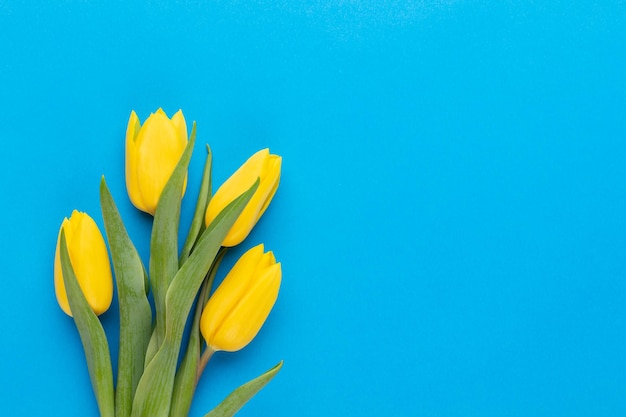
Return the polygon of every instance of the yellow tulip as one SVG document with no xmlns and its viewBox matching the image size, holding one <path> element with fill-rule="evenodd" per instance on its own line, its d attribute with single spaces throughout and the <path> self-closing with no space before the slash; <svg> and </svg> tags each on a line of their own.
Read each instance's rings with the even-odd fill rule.
<svg viewBox="0 0 626 417">
<path fill-rule="evenodd" d="M 66 242 L 71 264 L 80 287 L 88 303 L 94 312 L 99 315 L 106 311 L 111 305 L 113 294 L 113 280 L 107 248 L 103 237 L 98 227 L 92 218 L 85 213 L 74 210 L 69 220 L 66 217 L 62 223 L 57 242 L 54 265 L 54 277 L 55 291 L 58 303 L 65 313 L 72 316 L 68 300 L 62 273 L 60 257 L 60 241 L 61 231 L 65 231 Z"/>
<path fill-rule="evenodd" d="M 161 194 L 180 158 L 188 142 L 186 123 L 181 109 L 170 119 L 160 107 L 156 112 L 151 114 L 142 127 L 135 111 L 131 112 L 126 134 L 126 183 L 129 196 L 134 206 L 143 211 L 154 215 Z"/>
<path fill-rule="evenodd" d="M 206 211 L 205 222 L 207 227 L 227 205 L 253 185 L 256 180 L 260 177 L 260 185 L 228 233 L 222 245 L 226 247 L 236 246 L 244 240 L 267 208 L 278 187 L 280 177 L 282 158 L 269 153 L 269 149 L 263 149 L 254 154 L 226 181 L 220 187 L 210 201 Z"/>
<path fill-rule="evenodd" d="M 249 250 L 240 258 L 208 301 L 202 313 L 200 327 L 207 344 L 212 351 L 237 351 L 246 346 L 257 334 L 270 312 L 277 298 L 281 280 L 281 264 L 277 263 L 272 252 L 264 253 L 264 248 L 262 244 Z"/>
</svg>

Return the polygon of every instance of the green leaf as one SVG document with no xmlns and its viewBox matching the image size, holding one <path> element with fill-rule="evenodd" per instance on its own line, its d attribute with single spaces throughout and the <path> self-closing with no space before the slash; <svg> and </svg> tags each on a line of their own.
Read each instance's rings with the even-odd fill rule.
<svg viewBox="0 0 626 417">
<path fill-rule="evenodd" d="M 116 278 L 120 316 L 120 337 L 119 342 L 117 382 L 115 395 L 116 417 L 127 417 L 131 414 L 132 402 L 136 387 L 143 372 L 146 348 L 151 335 L 152 321 L 152 314 L 145 290 L 145 270 L 135 247 L 129 237 L 118 210 L 103 177 L 100 186 L 100 198 L 106 233 L 109 242 Z"/>
<path fill-rule="evenodd" d="M 258 187 L 259 179 L 253 186 L 223 209 L 216 219 L 212 222 L 202 234 L 192 254 L 176 274 L 168 289 L 165 302 L 166 310 L 166 326 L 165 337 L 154 357 L 148 364 L 139 383 L 133 404 L 131 417 L 168 417 L 169 413 L 174 382 L 177 361 L 181 346 L 181 341 L 188 315 L 205 276 L 208 272 L 226 235 Z"/>
<path fill-rule="evenodd" d="M 161 344 L 164 338 L 165 328 L 165 297 L 171 281 L 178 270 L 178 230 L 183 188 L 195 141 L 196 131 L 196 124 L 194 123 L 188 143 L 179 161 L 162 192 L 155 213 L 151 238 L 149 271 L 155 306 L 156 319 L 155 328 L 155 342 L 150 344 L 151 349 L 147 351 L 146 364 L 150 361 L 155 351 Z"/>
<path fill-rule="evenodd" d="M 184 245 L 179 260 L 179 265 L 183 264 L 189 256 L 198 237 L 204 227 L 205 212 L 211 197 L 211 176 L 212 154 L 209 146 L 207 144 L 207 156 L 204 168 L 199 194 L 192 222 Z"/>
<path fill-rule="evenodd" d="M 60 240 L 60 256 L 62 271 L 70 308 L 83 345 L 90 377 L 100 412 L 101 417 L 114 417 L 115 410 L 112 368 L 108 343 L 104 330 L 98 318 L 89 305 L 80 287 L 71 264 L 64 231 L 62 230 Z"/>
<path fill-rule="evenodd" d="M 207 301 L 217 271 L 223 257 L 226 252 L 226 248 L 222 248 L 219 252 L 203 284 L 197 300 L 195 312 L 190 331 L 189 339 L 186 353 L 176 374 L 171 404 L 170 417 L 186 417 L 189 411 L 198 379 L 198 365 L 200 358 L 201 344 L 200 321 L 203 308 Z"/>
<path fill-rule="evenodd" d="M 148 365 L 149 361 L 151 361 L 156 353 L 158 349 L 157 339 L 157 335 L 156 326 L 154 326 L 146 351 L 144 362 L 144 368 Z"/>
<path fill-rule="evenodd" d="M 243 406 L 247 402 L 267 384 L 278 372 L 281 368 L 283 363 L 282 361 L 262 375 L 252 380 L 236 389 L 223 400 L 221 404 L 204 416 L 207 417 L 233 417 Z"/>
</svg>

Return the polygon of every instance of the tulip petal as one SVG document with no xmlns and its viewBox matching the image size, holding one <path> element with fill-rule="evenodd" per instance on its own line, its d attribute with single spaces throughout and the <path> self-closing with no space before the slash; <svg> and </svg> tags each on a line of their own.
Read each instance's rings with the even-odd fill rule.
<svg viewBox="0 0 626 417">
<path fill-rule="evenodd" d="M 138 208 L 143 211 L 148 211 L 140 191 L 138 175 L 138 158 L 136 138 L 141 128 L 140 122 L 135 112 L 132 110 L 129 120 L 126 133 L 125 162 L 126 180 L 127 191 L 132 203 Z"/>
<path fill-rule="evenodd" d="M 188 137 L 187 129 L 185 119 L 181 109 L 172 116 L 171 121 L 177 133 L 177 137 L 179 141 L 180 145 L 184 147 L 187 143 Z"/>
<path fill-rule="evenodd" d="M 244 294 L 240 298 L 226 317 L 219 323 L 210 345 L 216 350 L 237 351 L 246 346 L 258 333 L 269 314 L 278 296 L 281 278 L 281 268 L 280 263 L 276 263 L 257 273 Z"/>
<path fill-rule="evenodd" d="M 184 150 L 186 143 L 182 144 L 177 140 L 171 140 L 179 137 L 173 124 L 163 113 L 157 112 L 148 118 L 136 138 L 137 148 L 137 162 L 139 191 L 148 210 L 151 214 L 155 212 L 161 193 L 178 162 Z"/>
<path fill-rule="evenodd" d="M 264 162 L 269 154 L 269 149 L 263 149 L 253 155 L 228 178 L 219 188 L 211 200 L 207 209 L 206 220 L 207 225 L 212 221 L 223 208 L 252 184 L 261 174 Z"/>
<path fill-rule="evenodd" d="M 276 260 L 272 252 L 263 253 L 263 245 L 258 245 L 243 254 L 233 267 L 205 306 L 201 320 L 201 331 L 208 345 L 214 351 L 236 351 L 242 349 L 256 336 L 269 314 L 277 298 L 281 279 L 281 265 Z"/>
<path fill-rule="evenodd" d="M 229 247 L 235 246 L 242 242 L 248 235 L 270 203 L 271 199 L 277 190 L 280 176 L 280 157 L 274 158 L 268 154 L 261 171 L 259 174 L 261 181 L 259 188 L 229 233 L 222 245 Z M 271 164 L 271 169 L 266 168 Z"/>
<path fill-rule="evenodd" d="M 63 221 L 59 234 L 55 256 L 55 266 L 54 270 L 55 292 L 60 306 L 65 313 L 72 316 L 69 305 L 60 262 L 59 244 L 61 232 L 65 232 L 66 239 L 69 249 L 69 255 L 81 289 L 93 311 L 99 316 L 109 308 L 112 301 L 113 291 L 112 275 L 106 245 L 98 227 L 93 219 L 85 213 L 74 210 L 70 218 Z"/>
<path fill-rule="evenodd" d="M 181 149 L 184 149 L 188 141 L 188 137 L 186 123 L 181 109 L 172 116 L 171 121 L 177 133 L 178 144 Z M 187 183 L 187 176 L 185 176 L 181 194 L 183 197 L 185 192 Z"/>
<path fill-rule="evenodd" d="M 207 343 L 214 339 L 217 331 L 221 323 L 225 320 L 248 290 L 255 276 L 255 271 L 263 255 L 264 246 L 261 244 L 252 248 L 242 255 L 232 268 L 209 300 L 204 309 L 203 318 L 201 324 L 202 333 Z"/>
<path fill-rule="evenodd" d="M 76 243 L 77 249 L 70 252 L 75 272 L 84 295 L 95 313 L 99 315 L 108 310 L 112 301 L 113 293 L 113 280 L 107 248 L 103 237 L 94 220 L 85 213 L 74 212 L 69 222 L 75 226 L 73 239 Z M 79 218 L 74 220 L 75 216 Z"/>
<path fill-rule="evenodd" d="M 58 303 L 61 308 L 68 316 L 72 316 L 70 309 L 64 282 L 61 265 L 60 256 L 60 243 L 61 233 L 65 228 L 66 242 L 71 233 L 70 228 L 65 226 L 67 225 L 69 219 L 65 218 L 62 223 L 61 227 L 59 231 L 55 253 L 54 270 L 54 280 L 55 292 Z"/>
<path fill-rule="evenodd" d="M 240 188 L 249 183 L 255 178 L 261 178 L 259 188 L 248 205 L 244 210 L 222 244 L 226 247 L 238 245 L 245 239 L 268 206 L 277 189 L 280 177 L 281 163 L 282 159 L 278 156 L 269 154 L 269 149 L 262 149 L 253 155 L 226 181 L 221 186 L 211 200 L 207 209 L 205 219 L 206 225 L 210 223 L 220 208 L 224 206 Z"/>
<path fill-rule="evenodd" d="M 262 216 L 269 205 L 275 194 L 278 188 L 280 180 L 281 167 L 282 163 L 282 158 L 273 154 L 268 164 L 268 170 L 266 174 L 265 179 L 267 183 L 273 185 L 269 189 L 269 191 L 265 197 L 265 200 L 257 215 L 257 220 Z"/>
</svg>

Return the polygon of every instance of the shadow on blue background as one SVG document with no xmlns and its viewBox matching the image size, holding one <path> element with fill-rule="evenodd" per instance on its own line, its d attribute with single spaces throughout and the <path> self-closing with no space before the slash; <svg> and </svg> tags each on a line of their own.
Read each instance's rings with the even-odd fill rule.
<svg viewBox="0 0 626 417">
<path fill-rule="evenodd" d="M 215 185 L 220 183 L 255 150 L 266 147 L 284 156 L 282 184 L 272 205 L 240 251 L 264 241 L 283 264 L 283 284 L 277 305 L 257 339 L 239 354 L 216 354 L 198 388 L 191 416 L 202 416 L 234 388 L 284 358 L 284 370 L 239 415 L 246 416 L 392 415 L 405 416 L 618 416 L 626 414 L 626 220 L 626 5 L 622 2 L 503 2 L 491 5 L 475 1 L 365 2 L 313 1 L 93 3 L 77 2 L 0 2 L 0 109 L 4 202 L 2 209 L 4 284 L 0 309 L 3 325 L 1 379 L 3 407 L 11 415 L 87 416 L 97 414 L 79 340 L 71 320 L 58 309 L 53 293 L 52 262 L 59 223 L 75 208 L 88 212 L 101 224 L 97 187 L 103 173 L 143 257 L 147 263 L 149 219 L 135 211 L 127 200 L 123 172 L 124 130 L 132 108 L 144 119 L 160 105 L 170 114 L 182 107 L 188 121 L 198 121 L 198 145 L 191 166 L 183 223 L 187 227 L 204 161 L 204 142 L 213 148 Z M 114 308 L 102 318 L 114 346 L 117 314 Z"/>
</svg>

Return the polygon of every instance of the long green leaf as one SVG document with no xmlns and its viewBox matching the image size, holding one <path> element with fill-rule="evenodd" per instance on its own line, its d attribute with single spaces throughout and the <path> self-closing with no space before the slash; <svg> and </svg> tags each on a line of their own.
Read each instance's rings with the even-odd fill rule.
<svg viewBox="0 0 626 417">
<path fill-rule="evenodd" d="M 147 353 L 146 364 L 150 361 L 153 355 L 163 341 L 165 332 L 165 297 L 171 281 L 178 270 L 178 230 L 183 188 L 195 141 L 196 127 L 195 122 L 188 143 L 179 161 L 162 192 L 155 213 L 152 231 L 150 250 L 150 280 L 154 298 L 156 319 L 155 326 L 155 340 L 150 342 L 150 348 Z"/>
<path fill-rule="evenodd" d="M 254 185 L 226 207 L 202 234 L 192 254 L 176 274 L 168 289 L 165 302 L 166 308 L 166 328 L 165 337 L 154 358 L 149 362 L 139 383 L 133 404 L 131 417 L 168 417 L 169 413 L 174 382 L 177 361 L 181 346 L 181 341 L 188 315 L 202 283 L 226 235 L 258 187 L 258 179 Z"/>
<path fill-rule="evenodd" d="M 199 235 L 203 229 L 206 209 L 211 197 L 211 177 L 212 155 L 210 148 L 207 144 L 207 155 L 198 198 L 194 214 L 187 237 L 180 256 L 179 265 L 183 264 L 189 256 L 194 246 Z"/>
<path fill-rule="evenodd" d="M 101 417 L 114 417 L 115 410 L 114 399 L 113 379 L 109 348 L 105 332 L 98 318 L 89 305 L 80 287 L 71 264 L 64 231 L 62 230 L 60 240 L 60 257 L 63 277 L 68 298 L 69 305 L 84 348 L 89 373 L 92 385 L 97 401 Z"/>
<path fill-rule="evenodd" d="M 226 248 L 222 248 L 219 252 L 211 268 L 207 277 L 204 281 L 199 295 L 196 304 L 195 312 L 191 326 L 187 350 L 176 374 L 171 404 L 170 417 L 186 417 L 189 411 L 195 390 L 198 376 L 198 363 L 200 359 L 201 346 L 200 331 L 199 325 L 203 308 L 208 299 L 216 273 L 223 257 L 226 252 Z"/>
<path fill-rule="evenodd" d="M 278 372 L 281 369 L 283 362 L 281 361 L 274 367 L 262 375 L 252 380 L 236 389 L 230 394 L 214 409 L 205 415 L 205 417 L 233 417 L 243 406 L 247 402 L 267 384 Z"/>
<path fill-rule="evenodd" d="M 115 395 L 116 417 L 127 417 L 131 414 L 132 402 L 136 387 L 143 372 L 146 348 L 151 335 L 152 321 L 152 314 L 145 290 L 145 271 L 137 251 L 129 237 L 118 210 L 103 177 L 100 186 L 100 198 L 105 228 L 111 251 L 117 286 L 120 316 L 120 338 L 119 342 L 117 382 Z"/>
</svg>

